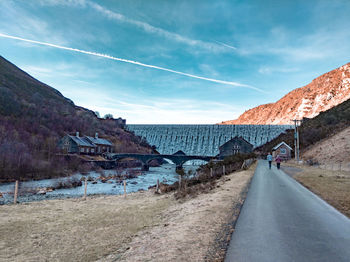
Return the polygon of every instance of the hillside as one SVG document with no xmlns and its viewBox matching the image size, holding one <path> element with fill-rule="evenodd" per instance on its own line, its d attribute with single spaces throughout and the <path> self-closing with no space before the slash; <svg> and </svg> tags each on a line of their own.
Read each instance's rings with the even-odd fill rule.
<svg viewBox="0 0 350 262">
<path fill-rule="evenodd" d="M 348 170 L 350 171 L 350 126 L 332 136 L 326 139 L 324 139 L 307 148 L 303 152 L 302 157 L 311 163 L 315 163 L 323 165 L 329 165 L 329 168 L 336 169 Z"/>
<path fill-rule="evenodd" d="M 323 75 L 313 80 L 309 85 L 293 90 L 275 103 L 264 104 L 249 110 L 242 114 L 238 119 L 234 120 L 224 121 L 219 124 L 291 124 L 291 119 L 313 118 L 323 111 L 325 111 L 349 99 L 350 97 L 350 63 L 347 64 Z"/>
<path fill-rule="evenodd" d="M 300 127 L 300 141 L 301 155 L 305 152 L 318 142 L 329 138 L 335 135 L 344 130 L 350 126 L 350 99 L 324 112 L 322 112 L 317 116 L 311 119 L 305 119 Z M 266 153 L 271 151 L 274 146 L 283 141 L 284 141 L 288 144 L 294 148 L 294 130 L 288 130 L 286 133 L 282 134 L 268 143 L 255 149 L 262 154 L 266 154 Z M 329 155 L 329 148 L 323 148 L 322 155 Z M 337 145 L 340 147 L 346 145 L 343 142 L 342 145 Z M 344 159 L 349 156 L 343 155 Z"/>
<path fill-rule="evenodd" d="M 72 101 L 66 98 L 58 91 L 51 87 L 38 81 L 5 59 L 0 56 L 0 180 L 11 179 L 15 177 L 32 178 L 47 177 L 61 175 L 69 170 L 73 170 L 78 167 L 55 158 L 58 140 L 66 134 L 78 131 L 83 135 L 93 136 L 97 131 L 100 137 L 108 138 L 114 142 L 116 152 L 151 152 L 150 147 L 132 134 L 120 128 L 111 121 L 104 121 L 96 116 L 94 112 L 84 108 L 76 106 Z"/>
</svg>

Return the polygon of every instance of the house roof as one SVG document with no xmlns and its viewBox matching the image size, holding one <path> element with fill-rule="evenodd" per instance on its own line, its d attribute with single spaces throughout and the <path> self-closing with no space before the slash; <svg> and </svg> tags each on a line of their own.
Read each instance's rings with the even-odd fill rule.
<svg viewBox="0 0 350 262">
<path fill-rule="evenodd" d="M 92 147 L 96 147 L 96 145 L 95 145 L 89 141 L 89 140 L 84 137 L 80 137 L 68 135 L 74 142 L 80 146 Z"/>
<path fill-rule="evenodd" d="M 105 139 L 101 138 L 98 138 L 87 136 L 86 137 L 91 143 L 99 145 L 103 145 L 112 146 L 113 144 L 109 141 Z"/>
<path fill-rule="evenodd" d="M 244 137 L 238 136 L 236 136 L 232 138 L 220 146 L 219 148 L 223 147 L 225 145 L 230 142 L 234 140 L 239 140 L 244 141 L 244 142 L 249 144 L 253 146 L 253 145 L 243 138 Z"/>
<path fill-rule="evenodd" d="M 284 142 L 282 142 L 280 143 L 272 149 L 275 150 L 277 150 L 280 146 L 284 145 L 290 149 L 291 150 L 293 150 L 289 145 Z"/>
<path fill-rule="evenodd" d="M 172 155 L 187 155 L 181 150 L 178 151 Z"/>
</svg>

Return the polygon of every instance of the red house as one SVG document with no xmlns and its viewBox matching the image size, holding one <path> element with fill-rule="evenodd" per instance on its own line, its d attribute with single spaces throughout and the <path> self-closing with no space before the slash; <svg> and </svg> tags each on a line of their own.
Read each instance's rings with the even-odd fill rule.
<svg viewBox="0 0 350 262">
<path fill-rule="evenodd" d="M 282 160 L 287 160 L 291 159 L 291 153 L 292 149 L 289 145 L 284 142 L 281 142 L 281 143 L 274 147 L 272 151 L 273 151 L 273 157 L 276 157 L 278 154 Z"/>
</svg>

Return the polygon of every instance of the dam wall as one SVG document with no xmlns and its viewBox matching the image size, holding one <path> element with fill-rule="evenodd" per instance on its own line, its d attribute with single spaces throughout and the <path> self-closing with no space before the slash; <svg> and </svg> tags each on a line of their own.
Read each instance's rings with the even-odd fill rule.
<svg viewBox="0 0 350 262">
<path fill-rule="evenodd" d="M 235 136 L 241 136 L 255 147 L 259 146 L 273 139 L 293 126 L 288 125 L 138 125 L 127 125 L 126 128 L 130 131 L 134 132 L 137 136 L 141 136 L 151 145 L 156 146 L 158 152 L 162 154 L 172 154 L 180 150 L 189 155 L 214 156 L 219 153 L 219 146 L 220 146 Z"/>
</svg>

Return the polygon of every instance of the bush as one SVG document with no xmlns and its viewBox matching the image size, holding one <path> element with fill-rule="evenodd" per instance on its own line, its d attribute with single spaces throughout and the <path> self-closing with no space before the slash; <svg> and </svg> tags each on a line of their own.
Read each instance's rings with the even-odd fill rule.
<svg viewBox="0 0 350 262">
<path fill-rule="evenodd" d="M 75 177 L 67 179 L 65 179 L 58 181 L 53 185 L 53 189 L 73 188 L 80 186 L 82 186 L 82 181 Z"/>
</svg>

